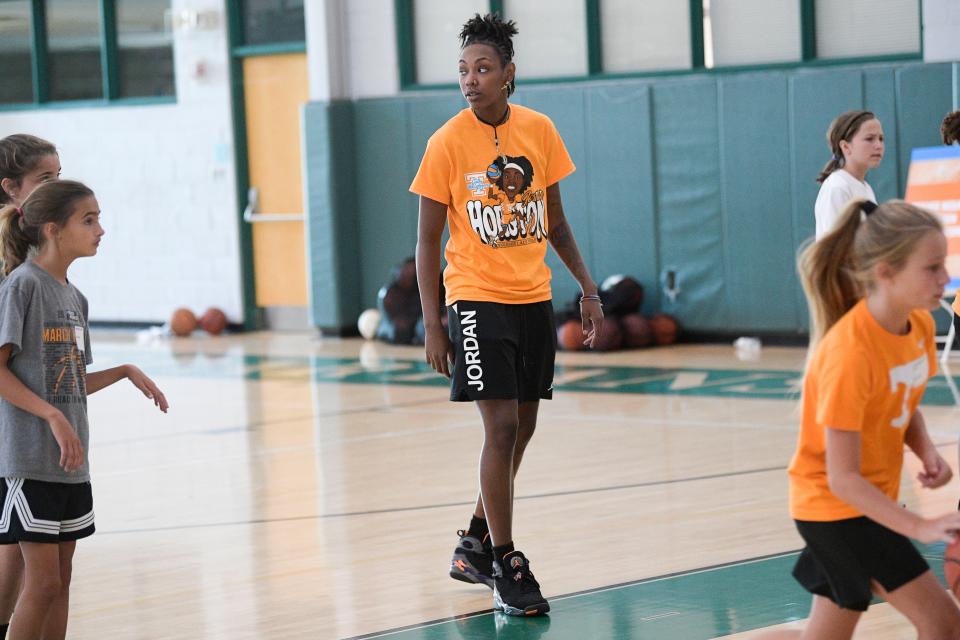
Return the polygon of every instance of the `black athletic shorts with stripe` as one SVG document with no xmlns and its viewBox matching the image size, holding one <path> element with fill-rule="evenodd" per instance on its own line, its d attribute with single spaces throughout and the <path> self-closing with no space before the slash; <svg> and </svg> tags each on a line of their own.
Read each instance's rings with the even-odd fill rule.
<svg viewBox="0 0 960 640">
<path fill-rule="evenodd" d="M 866 612 L 873 597 L 871 582 L 875 581 L 890 593 L 920 576 L 930 567 L 909 539 L 866 517 L 827 522 L 795 521 L 798 530 L 806 545 L 798 559 L 793 572 L 794 577 L 808 592 L 826 597 L 842 608 Z"/>
<path fill-rule="evenodd" d="M 90 536 L 95 532 L 91 483 L 58 483 L 16 478 L 2 478 L 0 482 L 0 544 L 14 544 L 22 542 L 56 543 L 73 541 Z"/>
<path fill-rule="evenodd" d="M 448 307 L 449 332 L 455 355 L 452 373 L 450 400 L 455 401 L 471 401 L 495 399 L 517 399 L 520 403 L 552 398 L 552 392 L 556 346 L 556 331 L 552 301 L 523 304 L 505 304 L 490 302 L 459 301 Z"/>
</svg>

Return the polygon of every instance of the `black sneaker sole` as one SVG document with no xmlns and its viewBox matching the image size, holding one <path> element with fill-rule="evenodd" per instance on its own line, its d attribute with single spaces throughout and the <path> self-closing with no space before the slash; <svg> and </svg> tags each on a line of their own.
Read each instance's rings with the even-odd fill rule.
<svg viewBox="0 0 960 640">
<path fill-rule="evenodd" d="M 484 576 L 468 565 L 467 565 L 464 571 L 455 565 L 452 565 L 449 573 L 450 577 L 456 580 L 472 584 L 481 584 L 493 589 L 494 585 L 494 581 L 492 577 Z"/>
</svg>

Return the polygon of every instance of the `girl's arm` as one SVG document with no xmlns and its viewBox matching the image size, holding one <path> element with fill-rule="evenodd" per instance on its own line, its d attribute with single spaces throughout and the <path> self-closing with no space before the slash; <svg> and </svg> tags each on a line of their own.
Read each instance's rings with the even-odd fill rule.
<svg viewBox="0 0 960 640">
<path fill-rule="evenodd" d="M 86 375 L 86 391 L 88 396 L 113 384 L 127 377 L 125 364 L 117 367 L 95 372 L 88 372 Z"/>
<path fill-rule="evenodd" d="M 869 518 L 898 533 L 925 543 L 938 541 L 953 542 L 956 531 L 960 530 L 960 512 L 955 512 L 939 518 L 925 519 L 901 507 L 862 476 L 860 472 L 860 432 L 827 428 L 827 470 L 830 489 L 836 496 L 860 511 Z"/>
<path fill-rule="evenodd" d="M 54 437 L 61 449 L 60 466 L 66 471 L 72 471 L 82 466 L 84 459 L 83 447 L 73 428 L 62 412 L 29 389 L 8 367 L 9 360 L 12 350 L 12 345 L 8 343 L 0 347 L 0 396 L 15 406 L 48 422 Z"/>
<path fill-rule="evenodd" d="M 572 231 L 564 213 L 559 183 L 555 183 L 547 187 L 547 201 L 549 216 L 549 240 L 557 254 L 579 284 L 583 295 L 588 296 L 597 296 L 597 285 L 593 280 L 582 258 Z M 591 347 L 602 331 L 603 315 L 600 300 L 583 300 L 580 306 L 584 333 L 588 336 L 584 343 Z"/>
<path fill-rule="evenodd" d="M 149 399 L 153 400 L 155 405 L 162 411 L 166 413 L 169 406 L 164 394 L 159 389 L 153 381 L 134 365 L 127 364 L 116 367 L 86 374 L 86 387 L 88 396 L 127 377 Z"/>
<path fill-rule="evenodd" d="M 416 263 L 417 277 L 425 330 L 425 351 L 426 361 L 438 372 L 450 378 L 450 361 L 452 357 L 452 350 L 447 333 L 443 329 L 440 317 L 439 283 L 440 273 L 440 250 L 441 240 L 446 221 L 447 205 L 420 195 L 418 226 L 418 240 L 416 248 Z"/>
<path fill-rule="evenodd" d="M 927 488 L 937 488 L 949 482 L 952 477 L 952 471 L 946 461 L 939 453 L 928 434 L 922 414 L 918 409 L 913 415 L 907 427 L 907 431 L 905 435 L 905 443 L 911 449 L 924 465 L 924 471 L 918 474 L 917 478 L 921 485 Z"/>
</svg>

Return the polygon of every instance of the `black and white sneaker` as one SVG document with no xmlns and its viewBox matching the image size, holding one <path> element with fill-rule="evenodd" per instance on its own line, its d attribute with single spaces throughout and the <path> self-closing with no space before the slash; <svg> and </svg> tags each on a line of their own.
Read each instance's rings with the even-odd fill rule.
<svg viewBox="0 0 960 640">
<path fill-rule="evenodd" d="M 495 562 L 493 566 L 494 576 L 494 609 L 515 616 L 530 616 L 546 614 L 550 609 L 549 604 L 541 593 L 539 584 L 534 577 L 530 569 L 529 562 L 521 552 L 513 551 L 504 556 L 502 566 Z"/>
<path fill-rule="evenodd" d="M 460 538 L 451 560 L 450 575 L 454 579 L 468 583 L 482 584 L 494 589 L 493 570 L 493 557 L 492 544 L 488 533 L 482 540 L 472 536 L 468 531 L 458 530 Z"/>
</svg>

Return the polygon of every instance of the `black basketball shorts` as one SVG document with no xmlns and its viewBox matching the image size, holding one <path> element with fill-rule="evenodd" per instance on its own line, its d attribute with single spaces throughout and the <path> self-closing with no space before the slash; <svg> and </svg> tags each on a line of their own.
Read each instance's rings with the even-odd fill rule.
<svg viewBox="0 0 960 640">
<path fill-rule="evenodd" d="M 517 399 L 520 403 L 552 398 L 552 392 L 556 346 L 556 329 L 551 301 L 523 304 L 505 304 L 489 302 L 459 301 L 448 307 L 449 332 L 455 355 L 452 377 L 450 400 L 455 401 L 471 401 L 495 399 Z"/>
<path fill-rule="evenodd" d="M 21 542 L 57 543 L 77 540 L 92 535 L 95 530 L 91 483 L 62 483 L 39 481 L 20 478 L 1 478 L 0 486 L 0 544 L 15 544 Z"/>
<path fill-rule="evenodd" d="M 827 522 L 795 521 L 798 530 L 807 545 L 800 554 L 792 574 L 801 585 L 811 593 L 826 597 L 842 608 L 866 612 L 872 599 L 871 580 L 879 583 L 887 592 L 891 592 L 929 571 L 929 566 L 909 539 L 866 517 Z"/>
</svg>

